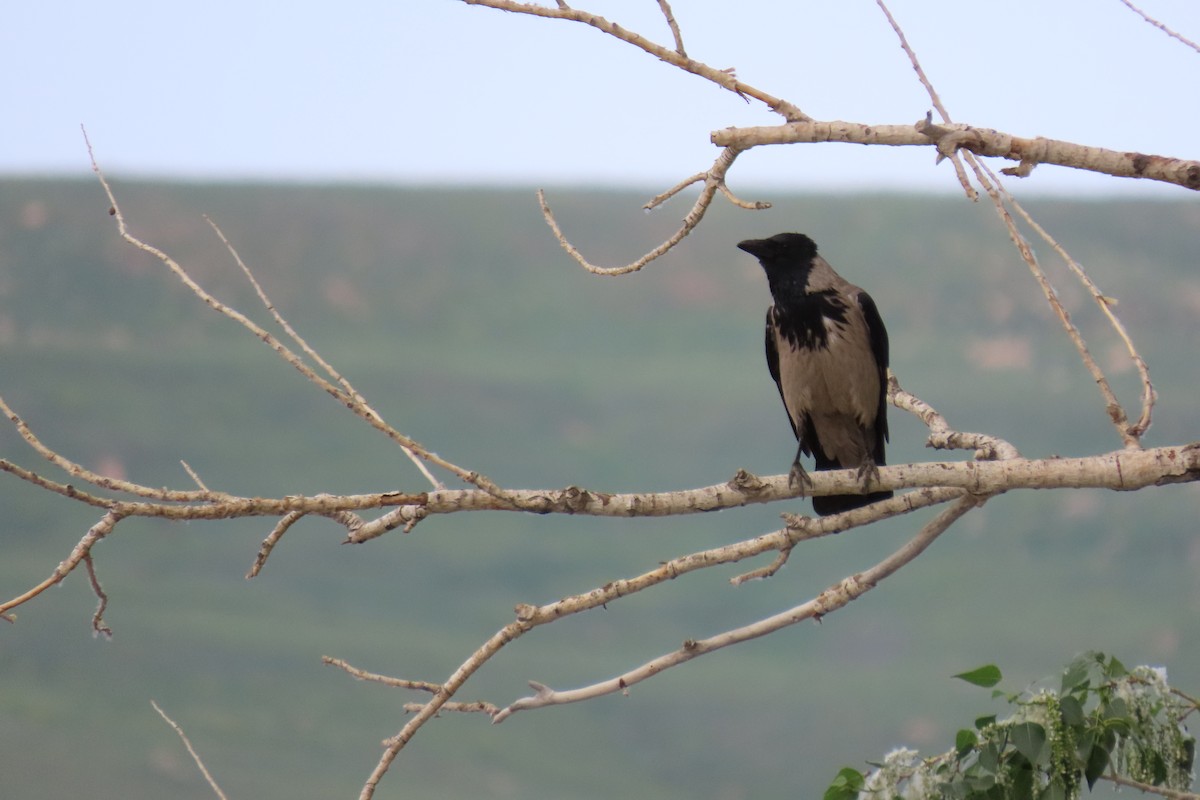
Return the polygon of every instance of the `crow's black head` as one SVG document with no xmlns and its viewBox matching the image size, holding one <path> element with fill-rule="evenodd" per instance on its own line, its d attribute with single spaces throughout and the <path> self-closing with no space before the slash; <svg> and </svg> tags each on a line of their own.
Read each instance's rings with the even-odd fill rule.
<svg viewBox="0 0 1200 800">
<path fill-rule="evenodd" d="M 807 267 L 817 254 L 817 245 L 806 235 L 798 233 L 780 233 L 769 238 L 754 240 L 745 240 L 737 244 L 738 248 L 758 258 L 765 268 Z"/>
<path fill-rule="evenodd" d="M 796 233 L 781 233 L 765 239 L 738 242 L 738 248 L 756 257 L 766 273 L 772 295 L 777 299 L 787 296 L 807 293 L 814 265 L 825 263 L 817 256 L 817 246 L 807 235 Z"/>
</svg>

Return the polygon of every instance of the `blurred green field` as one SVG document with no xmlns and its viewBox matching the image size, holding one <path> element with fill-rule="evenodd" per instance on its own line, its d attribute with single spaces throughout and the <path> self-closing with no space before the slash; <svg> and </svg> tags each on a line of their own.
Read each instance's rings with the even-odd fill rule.
<svg viewBox="0 0 1200 800">
<path fill-rule="evenodd" d="M 874 294 L 891 332 L 895 373 L 959 427 L 1004 435 L 1030 457 L 1100 453 L 1120 447 L 1095 389 L 989 209 L 953 198 L 902 196 L 769 197 L 776 208 L 755 214 L 719 206 L 679 250 L 635 276 L 591 277 L 564 255 L 542 223 L 531 191 L 127 183 L 114 185 L 134 231 L 173 254 L 219 297 L 260 320 L 268 320 L 201 214 L 220 224 L 285 315 L 400 429 L 447 457 L 509 486 L 661 491 L 721 482 L 741 467 L 766 475 L 785 471 L 795 447 L 760 353 L 766 282 L 733 242 L 789 229 L 810 232 L 835 267 Z M 0 636 L 0 796 L 19 798 L 212 797 L 174 734 L 149 707 L 153 698 L 183 726 L 230 797 L 355 797 L 411 697 L 322 666 L 322 654 L 393 676 L 440 681 L 523 603 L 543 603 L 652 568 L 661 560 L 776 529 L 787 504 L 669 520 L 603 520 L 492 513 L 438 517 L 362 546 L 341 546 L 342 531 L 312 519 L 290 530 L 257 580 L 243 578 L 272 522 L 125 523 L 95 551 L 114 639 L 90 636 L 94 599 L 81 573 L 26 606 Z M 916 562 L 840 613 L 677 668 L 620 696 L 517 716 L 497 727 L 482 717 L 445 715 L 422 731 L 380 787 L 377 798 L 815 798 L 843 764 L 863 764 L 901 743 L 936 752 L 977 715 L 1003 710 L 950 675 L 989 661 L 1003 666 L 1009 690 L 1053 674 L 1079 650 L 1101 648 L 1129 663 L 1166 663 L 1179 687 L 1200 689 L 1200 493 L 1191 485 L 1136 492 L 1021 492 L 999 497 L 952 529 Z M 155 262 L 118 241 L 100 189 L 90 182 L 10 179 L 0 183 L 0 393 L 48 444 L 81 463 L 153 485 L 189 486 L 182 458 L 214 489 L 261 495 L 423 488 L 408 460 L 246 334 L 199 303 Z M 688 576 L 524 637 L 469 683 L 462 698 L 510 703 L 532 679 L 563 689 L 601 680 L 680 645 L 791 607 L 891 551 L 928 517 L 917 515 L 866 531 L 805 544 L 775 579 L 731 587 L 728 578 L 759 563 Z M 1029 204 L 1111 295 L 1150 364 L 1161 400 L 1147 444 L 1185 443 L 1196 437 L 1200 283 L 1195 271 L 1196 204 L 1047 201 Z M 15 596 L 50 574 L 97 517 L 0 474 L 0 595 Z M 635 193 L 578 191 L 550 194 L 565 232 L 596 261 L 612 265 L 641 255 L 676 227 L 687 200 L 646 216 Z M 1038 249 L 1124 401 L 1137 401 L 1137 381 L 1116 356 L 1117 341 L 1044 246 Z M 892 410 L 892 463 L 928 459 L 922 426 Z M 0 456 L 42 470 L 38 458 L 7 425 L 0 433 Z"/>
</svg>

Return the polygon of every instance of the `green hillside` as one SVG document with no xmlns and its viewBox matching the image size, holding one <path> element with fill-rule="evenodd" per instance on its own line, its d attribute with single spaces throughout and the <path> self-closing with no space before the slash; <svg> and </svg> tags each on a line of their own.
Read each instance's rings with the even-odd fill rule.
<svg viewBox="0 0 1200 800">
<path fill-rule="evenodd" d="M 267 316 L 202 215 L 221 225 L 283 314 L 399 428 L 446 457 L 510 486 L 658 490 L 719 483 L 741 468 L 768 475 L 785 471 L 795 446 L 761 356 L 766 281 L 735 241 L 792 229 L 810 233 L 842 274 L 872 292 L 891 331 L 894 371 L 960 428 L 998 433 L 1032 456 L 1089 454 L 1119 448 L 1100 398 L 989 207 L 949 197 L 771 196 L 772 211 L 745 212 L 720 204 L 679 249 L 637 275 L 606 279 L 585 273 L 561 251 L 541 219 L 532 190 L 113 183 L 133 230 L 174 256 L 216 296 L 265 323 Z M 243 577 L 271 523 L 126 523 L 95 552 L 115 639 L 93 640 L 88 625 L 95 603 L 82 573 L 20 611 L 17 624 L 0 626 L 0 797 L 212 797 L 172 732 L 149 707 L 151 697 L 181 723 L 230 797 L 355 797 L 412 696 L 355 681 L 319 662 L 328 653 L 375 672 L 440 681 L 524 602 L 540 603 L 650 569 L 662 559 L 777 529 L 784 504 L 674 520 L 597 520 L 494 513 L 436 518 L 363 546 L 340 546 L 341 530 L 310 520 L 291 530 L 257 580 Z M 862 763 L 899 744 L 945 749 L 958 726 L 988 710 L 987 693 L 953 685 L 948 675 L 995 660 L 1017 687 L 1053 672 L 1080 649 L 1103 648 L 1131 663 L 1167 663 L 1178 686 L 1200 689 L 1200 543 L 1193 486 L 1121 495 L 1103 492 L 1017 493 L 994 499 L 888 583 L 826 620 L 699 660 L 613 698 L 517 716 L 500 726 L 449 714 L 423 730 L 379 789 L 379 798 L 814 797 L 843 763 Z M 214 489 L 264 495 L 424 488 L 410 462 L 238 328 L 205 308 L 155 261 L 119 241 L 102 192 L 92 181 L 0 181 L 0 392 L 46 441 L 77 461 L 153 485 L 189 486 L 182 458 Z M 469 685 L 464 698 L 506 703 L 525 692 L 528 679 L 567 688 L 600 680 L 694 639 L 788 608 L 888 553 L 924 521 L 918 517 L 804 546 L 774 580 L 729 587 L 737 568 L 689 577 L 526 636 Z M 1150 364 L 1161 399 L 1149 445 L 1196 440 L 1200 289 L 1194 245 L 1200 224 L 1196 203 L 1040 202 L 1030 206 L 1111 296 Z M 91 512 L 52 500 L 0 473 L 0 595 L 13 596 L 47 576 L 96 519 Z M 676 228 L 691 198 L 645 215 L 639 194 L 562 190 L 549 194 L 564 231 L 597 263 L 626 263 Z M 1137 400 L 1136 376 L 1115 356 L 1116 339 L 1046 246 L 1036 247 L 1123 400 Z M 892 410 L 891 462 L 928 460 L 922 426 Z M 43 467 L 8 426 L 0 430 L 0 457 Z"/>
</svg>

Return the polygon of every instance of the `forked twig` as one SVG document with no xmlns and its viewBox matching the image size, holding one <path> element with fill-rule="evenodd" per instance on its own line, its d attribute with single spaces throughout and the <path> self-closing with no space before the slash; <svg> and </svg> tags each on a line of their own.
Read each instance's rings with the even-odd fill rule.
<svg viewBox="0 0 1200 800">
<path fill-rule="evenodd" d="M 443 688 L 440 684 L 424 681 L 406 680 L 370 672 L 354 667 L 343 660 L 328 656 L 322 656 L 323 663 L 338 667 L 359 680 L 379 683 L 392 687 L 425 692 L 435 694 Z M 493 704 L 481 701 L 467 702 L 451 702 L 443 703 L 439 710 L 469 713 L 482 713 L 493 715 L 499 711 L 498 707 Z M 407 703 L 402 707 L 409 712 L 419 712 L 425 704 Z"/>
<path fill-rule="evenodd" d="M 635 272 L 670 251 L 698 225 L 703 218 L 718 190 L 723 186 L 726 174 L 740 152 L 739 148 L 727 147 L 720 154 L 708 172 L 693 176 L 647 203 L 645 209 L 653 208 L 691 184 L 702 180 L 704 185 L 692 208 L 685 217 L 680 228 L 666 240 L 633 262 L 622 266 L 614 267 L 603 267 L 592 264 L 568 240 L 557 223 L 542 190 L 538 191 L 537 196 L 544 217 L 560 245 L 573 259 L 591 273 L 604 276 L 616 276 Z M 770 204 L 756 204 L 754 208 L 767 208 Z"/>
<path fill-rule="evenodd" d="M 674 17 L 670 6 L 668 0 L 658 0 L 659 6 L 672 33 L 676 45 L 675 50 L 681 57 L 687 58 L 687 54 L 685 50 L 681 32 L 679 27 Z"/>
<path fill-rule="evenodd" d="M 72 551 L 68 558 L 62 562 L 54 569 L 49 577 L 32 588 L 10 600 L 0 604 L 0 615 L 31 600 L 52 586 L 57 585 L 85 559 L 89 561 L 89 572 L 91 572 L 93 589 L 98 593 L 100 604 L 93 618 L 93 624 L 96 631 L 111 634 L 111 630 L 102 630 L 103 625 L 101 615 L 107 603 L 107 599 L 96 580 L 90 565 L 91 551 L 95 544 L 110 533 L 125 514 L 115 508 L 107 512 L 97 523 L 93 525 Z"/>
</svg>

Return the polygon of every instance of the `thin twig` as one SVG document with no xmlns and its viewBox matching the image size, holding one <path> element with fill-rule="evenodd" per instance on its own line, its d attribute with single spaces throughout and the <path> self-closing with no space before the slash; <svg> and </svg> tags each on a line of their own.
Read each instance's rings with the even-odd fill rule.
<svg viewBox="0 0 1200 800">
<path fill-rule="evenodd" d="M 676 45 L 675 50 L 681 57 L 687 58 L 687 54 L 685 50 L 681 32 L 672 12 L 671 8 L 667 0 L 658 0 L 658 4 L 666 19 L 668 25 L 671 31 Z"/>
<path fill-rule="evenodd" d="M 692 184 L 704 181 L 707 175 L 707 172 L 700 172 L 689 177 L 681 181 L 674 186 L 656 196 L 642 206 L 644 211 L 651 211 L 671 198 Z"/>
<path fill-rule="evenodd" d="M 287 530 L 306 515 L 302 512 L 289 512 L 282 517 L 262 543 L 259 551 L 252 566 L 245 577 L 249 579 L 256 577 L 260 574 L 271 552 Z"/>
<path fill-rule="evenodd" d="M 323 663 L 338 667 L 357 679 L 370 682 L 375 682 L 392 687 L 425 692 L 434 694 L 443 689 L 443 685 L 425 681 L 418 681 L 402 679 L 370 672 L 354 667 L 343 660 L 328 656 L 322 656 Z M 481 701 L 471 702 L 446 702 L 440 707 L 440 711 L 495 714 L 499 709 L 493 704 Z M 415 713 L 423 710 L 424 704 L 406 703 L 403 708 L 409 712 Z"/>
<path fill-rule="evenodd" d="M 179 735 L 192 758 L 213 791 L 220 800 L 228 799 L 204 764 L 201 758 L 180 726 L 166 714 L 163 709 L 152 699 L 151 704 L 158 713 L 175 731 Z"/>
<path fill-rule="evenodd" d="M 887 393 L 889 403 L 916 416 L 931 430 L 925 446 L 937 449 L 964 449 L 975 450 L 975 459 L 989 461 L 1021 458 L 1018 449 L 1006 440 L 990 434 L 963 432 L 952 429 L 947 421 L 939 412 L 926 402 L 904 390 L 893 372 L 889 369 Z"/>
<path fill-rule="evenodd" d="M 46 460 L 70 475 L 100 488 L 151 499 L 175 502 L 195 502 L 227 500 L 232 496 L 207 490 L 177 491 L 145 486 L 128 481 L 99 474 L 63 456 L 43 443 L 34 433 L 28 424 L 0 396 L 0 409 L 12 423 L 23 440 Z M 111 505 L 110 501 L 91 504 Z M 8 471 L 18 472 L 4 468 Z"/>
<path fill-rule="evenodd" d="M 92 624 L 94 634 L 112 638 L 112 629 L 105 623 L 103 616 L 108 604 L 108 596 L 102 587 L 96 574 L 93 558 L 90 549 L 81 558 L 85 565 L 91 587 L 98 600 L 97 608 L 93 615 Z"/>
<path fill-rule="evenodd" d="M 762 201 L 745 201 L 735 195 L 723 181 L 718 187 L 721 192 L 729 202 L 738 207 L 747 210 L 764 210 L 769 209 L 773 206 L 770 202 Z"/>
<path fill-rule="evenodd" d="M 383 423 L 382 419 L 350 382 L 314 349 L 291 325 L 283 316 L 268 297 L 259 282 L 219 226 L 205 214 L 205 219 L 227 249 L 253 288 L 265 308 L 276 322 L 301 349 L 310 358 L 333 380 L 340 386 L 356 405 L 362 415 L 374 419 L 379 423 Z M 433 476 L 422 459 L 407 445 L 400 443 L 400 448 L 436 490 L 445 486 Z"/>
<path fill-rule="evenodd" d="M 1139 419 L 1127 427 L 1129 435 L 1138 441 L 1151 425 L 1153 408 L 1158 397 L 1150 377 L 1147 363 L 1138 351 L 1124 325 L 1114 311 L 1117 302 L 1103 294 L 1080 264 L 1012 197 L 1002 185 L 997 182 L 1008 203 L 1060 256 L 1089 292 L 1123 343 L 1138 372 L 1142 385 L 1142 409 Z"/>
<path fill-rule="evenodd" d="M 322 663 L 341 669 L 359 680 L 381 683 L 393 687 L 421 691 L 434 694 L 443 689 L 443 685 L 431 682 L 401 679 L 370 672 L 354 667 L 344 660 L 329 656 L 322 656 Z"/>
<path fill-rule="evenodd" d="M 48 491 L 95 507 L 107 509 L 112 508 L 117 501 L 79 490 L 70 484 L 66 484 L 48 479 L 32 471 L 4 459 L 0 459 L 0 470 Z"/>
<path fill-rule="evenodd" d="M 587 25 L 636 47 L 667 63 L 703 78 L 742 97 L 758 100 L 789 121 L 806 120 L 811 119 L 790 102 L 770 95 L 752 86 L 739 81 L 731 70 L 717 69 L 683 55 L 677 51 L 654 42 L 598 15 L 568 7 L 563 2 L 556 8 L 508 0 L 462 0 L 469 5 L 477 5 L 505 11 L 547 18 L 568 20 Z"/>
<path fill-rule="evenodd" d="M 877 4 L 881 9 L 899 40 L 901 47 L 907 55 L 918 78 L 926 90 L 934 107 L 938 112 L 944 122 L 948 123 L 952 122 L 948 111 L 942 102 L 938 93 L 926 75 L 915 52 L 910 46 L 902 29 L 891 13 L 884 0 L 876 0 Z M 956 175 L 968 199 L 975 201 L 979 195 L 970 183 L 957 152 L 952 152 L 948 155 L 954 167 Z"/>
<path fill-rule="evenodd" d="M 210 490 L 199 476 L 186 461 L 182 460 L 180 462 L 184 470 L 198 487 L 202 491 L 208 492 Z"/>
<path fill-rule="evenodd" d="M 1200 45 L 1183 36 L 1156 19 L 1150 16 L 1140 8 L 1128 0 L 1120 0 L 1125 6 L 1139 15 L 1147 22 L 1160 30 L 1194 50 L 1200 53 Z"/>
</svg>

